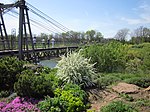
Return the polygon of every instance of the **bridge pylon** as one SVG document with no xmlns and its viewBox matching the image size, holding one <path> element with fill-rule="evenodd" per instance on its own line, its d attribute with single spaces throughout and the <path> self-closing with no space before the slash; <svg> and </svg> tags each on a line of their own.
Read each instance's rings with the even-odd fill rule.
<svg viewBox="0 0 150 112">
<path fill-rule="evenodd" d="M 23 56 L 23 44 L 24 46 L 24 50 L 28 51 L 27 52 L 27 58 L 29 58 L 29 51 L 28 53 L 29 47 L 29 43 L 28 43 L 30 38 L 30 41 L 33 54 L 33 61 L 37 62 L 36 61 L 36 57 L 34 47 L 32 34 L 31 29 L 29 18 L 28 9 L 26 5 L 25 4 L 25 0 L 20 0 L 19 3 L 20 1 L 19 6 L 19 41 L 18 39 L 19 43 L 18 41 L 19 51 L 19 58 L 21 61 L 24 57 Z M 28 28 L 28 32 L 27 34 L 27 30 Z M 28 35 L 29 37 L 29 38 L 28 40 Z M 23 42 L 24 39 L 24 44 Z"/>
<path fill-rule="evenodd" d="M 2 12 L 3 9 L 0 7 L 0 31 L 1 37 L 0 35 L 1 39 L 0 37 L 2 44 L 4 50 L 8 49 L 9 51 L 10 47 L 10 44 L 6 30 L 6 27 L 5 26 L 3 17 Z"/>
<path fill-rule="evenodd" d="M 0 3 L 0 27 L 1 39 L 3 44 L 3 48 L 6 49 L 6 42 L 9 50 L 10 48 L 10 44 L 8 43 L 10 43 L 8 38 L 5 26 L 3 17 L 3 13 L 5 13 L 11 10 L 11 8 L 17 7 L 18 9 L 19 7 L 19 31 L 18 44 L 19 54 L 18 56 L 20 60 L 24 60 L 25 57 L 27 57 L 27 60 L 31 60 L 32 59 L 28 59 L 31 57 L 29 53 L 29 48 L 31 53 L 31 49 L 33 53 L 33 56 L 32 57 L 34 62 L 36 63 L 36 57 L 34 47 L 32 35 L 30 23 L 29 18 L 28 10 L 29 10 L 25 3 L 25 0 L 20 0 L 18 1 L 17 2 L 13 4 L 9 4 L 3 5 L 5 4 Z M 27 55 L 27 56 L 24 57 L 25 51 Z"/>
</svg>

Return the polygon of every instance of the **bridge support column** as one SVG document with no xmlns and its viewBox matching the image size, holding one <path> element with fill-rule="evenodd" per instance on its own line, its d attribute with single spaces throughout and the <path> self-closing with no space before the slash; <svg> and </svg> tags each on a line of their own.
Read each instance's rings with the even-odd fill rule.
<svg viewBox="0 0 150 112">
<path fill-rule="evenodd" d="M 0 6 L 0 30 L 2 43 L 3 45 L 3 49 L 5 50 L 6 49 L 10 49 L 10 44 L 6 30 L 3 17 L 2 14 L 2 9 Z"/>
<path fill-rule="evenodd" d="M 23 58 L 23 23 L 24 17 L 23 19 L 24 14 L 24 10 L 25 2 L 24 0 L 20 0 L 21 5 L 20 3 L 19 16 L 19 36 L 18 43 L 19 55 L 19 59 L 22 60 Z"/>
<path fill-rule="evenodd" d="M 34 47 L 32 35 L 30 24 L 29 20 L 28 9 L 26 5 L 25 4 L 25 0 L 20 0 L 19 3 L 20 1 L 19 9 L 20 7 L 19 14 L 19 43 L 18 41 L 19 49 L 19 59 L 22 60 L 24 59 L 23 54 L 24 54 L 23 51 L 23 43 L 24 45 L 25 43 L 26 48 L 24 48 L 25 51 L 26 49 L 27 53 L 27 58 L 29 58 L 29 54 L 28 45 L 29 45 L 28 40 L 27 30 L 26 25 L 28 26 L 28 30 L 30 30 L 28 32 L 30 39 L 32 47 L 33 57 L 32 57 L 34 62 L 36 63 L 36 59 L 37 61 L 36 57 Z M 24 44 L 23 41 L 23 39 L 25 39 Z"/>
</svg>

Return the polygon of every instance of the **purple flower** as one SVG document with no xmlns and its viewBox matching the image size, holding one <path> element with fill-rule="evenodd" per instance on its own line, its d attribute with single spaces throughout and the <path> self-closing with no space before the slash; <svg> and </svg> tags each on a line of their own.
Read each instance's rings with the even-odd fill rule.
<svg viewBox="0 0 150 112">
<path fill-rule="evenodd" d="M 30 98 L 30 99 L 26 97 L 27 98 L 23 98 L 17 97 L 9 103 L 4 102 L 0 102 L 0 110 L 2 110 L 2 112 L 26 112 L 30 111 L 35 112 L 40 112 L 40 111 L 36 106 L 36 104 L 40 101 Z"/>
</svg>

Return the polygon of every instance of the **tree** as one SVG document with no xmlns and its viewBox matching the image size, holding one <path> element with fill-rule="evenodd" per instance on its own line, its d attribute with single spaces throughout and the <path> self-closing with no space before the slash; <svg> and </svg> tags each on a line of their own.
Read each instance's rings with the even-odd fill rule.
<svg viewBox="0 0 150 112">
<path fill-rule="evenodd" d="M 127 38 L 129 31 L 129 29 L 125 28 L 124 29 L 120 29 L 117 33 L 114 38 L 122 42 L 126 42 L 125 41 Z"/>
<path fill-rule="evenodd" d="M 86 32 L 87 39 L 90 41 L 93 40 L 96 33 L 96 31 L 94 30 L 90 30 Z"/>
<path fill-rule="evenodd" d="M 134 43 L 138 43 L 136 44 L 146 42 L 150 42 L 150 29 L 149 29 L 146 27 L 140 26 L 140 27 L 136 29 L 132 32 L 132 36 L 131 41 Z"/>
<path fill-rule="evenodd" d="M 103 38 L 103 36 L 101 32 L 96 32 L 95 39 L 97 42 L 101 42 L 101 41 Z"/>
</svg>

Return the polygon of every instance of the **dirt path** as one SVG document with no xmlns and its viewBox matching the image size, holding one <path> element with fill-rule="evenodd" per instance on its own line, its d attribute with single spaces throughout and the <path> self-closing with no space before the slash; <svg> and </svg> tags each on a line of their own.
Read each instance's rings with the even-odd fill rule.
<svg viewBox="0 0 150 112">
<path fill-rule="evenodd" d="M 144 100 L 145 101 L 148 101 L 148 99 L 150 103 L 150 91 L 146 91 L 144 90 L 146 89 L 137 87 L 137 90 L 136 90 L 134 85 L 128 85 L 128 88 L 130 88 L 130 92 L 132 91 L 133 93 L 124 93 L 128 96 L 132 97 L 134 101 L 128 101 L 124 98 L 119 95 L 121 94 L 125 94 L 123 93 L 119 93 L 115 91 L 112 89 L 113 87 L 109 89 L 101 90 L 93 89 L 89 91 L 89 101 L 91 102 L 91 106 L 90 110 L 96 110 L 94 111 L 99 112 L 100 108 L 104 106 L 105 106 L 111 102 L 115 100 L 121 100 L 131 104 L 135 104 L 139 99 L 143 99 L 141 100 L 141 104 L 142 102 L 143 104 L 139 105 L 142 107 L 139 108 L 140 112 L 150 112 L 150 104 L 146 104 L 146 103 L 144 104 Z M 123 87 L 121 83 L 121 91 L 128 91 L 127 87 L 126 83 L 124 87 Z M 115 86 L 115 90 L 117 87 L 119 92 L 120 88 L 119 86 Z M 134 89 L 136 92 L 133 91 Z M 133 90 L 132 89 L 133 86 Z M 137 91 L 138 89 L 138 93 Z"/>
</svg>

